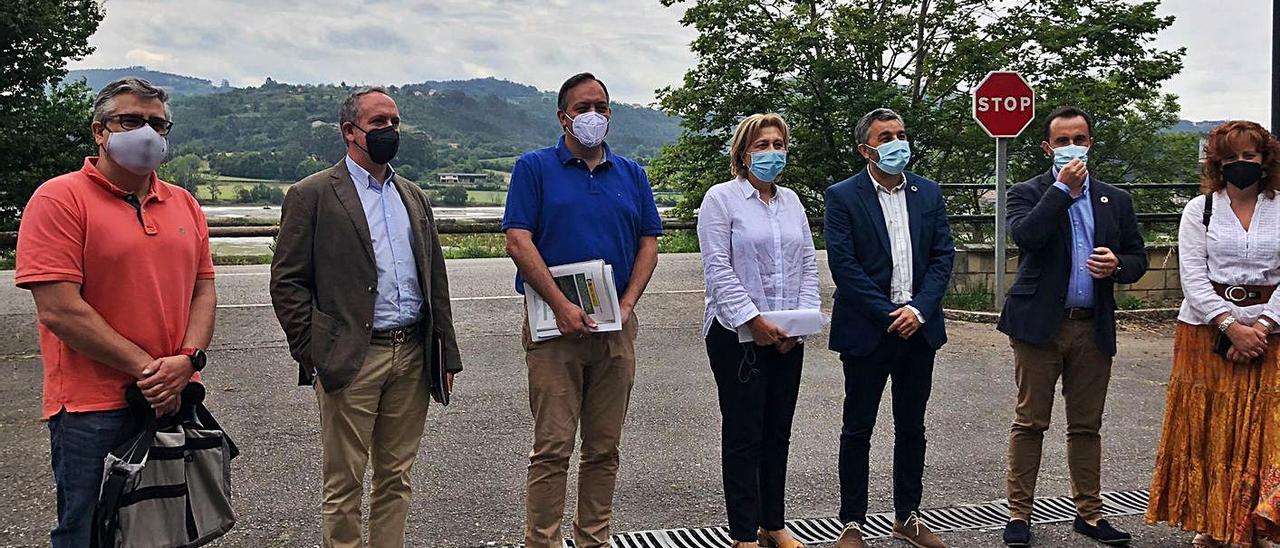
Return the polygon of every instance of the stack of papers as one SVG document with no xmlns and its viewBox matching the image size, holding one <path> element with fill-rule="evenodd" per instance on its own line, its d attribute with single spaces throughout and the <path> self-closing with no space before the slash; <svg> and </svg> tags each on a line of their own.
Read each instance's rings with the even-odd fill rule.
<svg viewBox="0 0 1280 548">
<path fill-rule="evenodd" d="M 790 337 L 797 337 L 814 335 L 820 332 L 824 323 L 824 317 L 819 309 L 802 309 L 798 310 L 769 311 L 761 312 L 761 316 L 775 324 Z M 753 342 L 754 338 L 748 326 L 745 324 L 737 328 L 739 343 Z"/>
<path fill-rule="evenodd" d="M 597 323 L 596 332 L 621 331 L 623 322 L 620 317 L 620 308 L 612 266 L 601 260 L 593 260 L 550 267 L 550 271 L 559 289 L 569 301 L 582 308 Z M 561 336 L 551 306 L 529 284 L 525 282 L 525 296 L 530 333 L 533 341 L 542 341 Z"/>
</svg>

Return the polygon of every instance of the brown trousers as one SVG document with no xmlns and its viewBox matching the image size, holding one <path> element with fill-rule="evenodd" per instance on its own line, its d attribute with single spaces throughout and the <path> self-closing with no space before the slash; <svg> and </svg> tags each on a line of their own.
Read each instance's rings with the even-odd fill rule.
<svg viewBox="0 0 1280 548">
<path fill-rule="evenodd" d="M 1093 320 L 1064 320 L 1054 341 L 1041 345 L 1033 345 L 1011 338 L 1014 355 L 1018 400 L 1009 440 L 1007 490 L 1011 518 L 1028 520 L 1032 514 L 1035 490 L 1041 461 L 1043 434 L 1049 428 L 1056 382 L 1061 377 L 1067 424 L 1067 452 L 1073 498 L 1079 515 L 1089 521 L 1102 516 L 1101 481 L 1101 426 L 1113 358 L 1097 349 L 1095 341 Z"/>
<path fill-rule="evenodd" d="M 334 394 L 326 393 L 319 382 L 315 384 L 320 409 L 323 462 L 322 539 L 324 548 L 363 547 L 361 531 L 361 502 L 366 466 L 372 456 L 373 469 L 369 516 L 368 546 L 376 548 L 405 546 L 405 527 L 411 493 L 411 470 L 422 438 L 429 401 L 429 393 L 423 371 L 424 350 L 419 339 L 412 338 L 400 345 L 371 344 L 364 363 L 349 386 Z"/>
<path fill-rule="evenodd" d="M 633 314 L 620 332 L 599 333 L 580 338 L 569 336 L 538 342 L 531 342 L 526 321 L 523 336 L 528 371 L 530 406 L 534 419 L 534 442 L 528 467 L 525 542 L 527 548 L 560 548 L 563 544 L 562 522 L 565 505 L 568 469 L 580 422 L 581 426 L 581 448 L 578 478 L 578 501 L 573 533 L 576 546 L 583 548 L 608 547 L 613 497 L 619 465 L 619 446 L 635 373 L 634 343 L 639 324 Z"/>
</svg>

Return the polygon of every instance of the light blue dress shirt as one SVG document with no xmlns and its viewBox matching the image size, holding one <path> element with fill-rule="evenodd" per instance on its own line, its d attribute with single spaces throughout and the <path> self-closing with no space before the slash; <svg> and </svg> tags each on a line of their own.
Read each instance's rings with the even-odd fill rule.
<svg viewBox="0 0 1280 548">
<path fill-rule="evenodd" d="M 412 220 L 394 184 L 385 184 L 377 180 L 347 155 L 345 161 L 361 201 L 370 233 L 378 277 L 374 314 L 373 329 L 384 330 L 410 326 L 420 321 L 424 300 L 419 282 L 413 247 Z M 387 182 L 392 181 L 395 171 L 388 165 Z"/>
<path fill-rule="evenodd" d="M 1093 279 L 1086 264 L 1094 248 L 1095 231 L 1093 210 L 1090 194 L 1090 180 L 1087 174 L 1081 195 L 1074 198 L 1068 210 L 1070 219 L 1072 234 L 1071 246 L 1072 264 L 1065 304 L 1066 308 L 1090 308 L 1094 306 Z M 1071 196 L 1070 188 L 1064 182 L 1057 181 L 1052 185 Z M 1057 178 L 1058 169 L 1054 167 L 1053 174 Z"/>
</svg>

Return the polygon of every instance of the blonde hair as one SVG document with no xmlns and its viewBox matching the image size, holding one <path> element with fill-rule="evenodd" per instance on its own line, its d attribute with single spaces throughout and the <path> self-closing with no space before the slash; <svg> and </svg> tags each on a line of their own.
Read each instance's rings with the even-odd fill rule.
<svg viewBox="0 0 1280 548">
<path fill-rule="evenodd" d="M 781 131 L 783 139 L 785 145 L 789 145 L 789 130 L 785 121 L 780 115 L 773 113 L 750 115 L 740 122 L 735 131 L 730 147 L 730 154 L 731 172 L 736 177 L 745 178 L 747 173 L 746 160 L 747 150 L 750 145 L 764 128 L 773 127 Z"/>
</svg>

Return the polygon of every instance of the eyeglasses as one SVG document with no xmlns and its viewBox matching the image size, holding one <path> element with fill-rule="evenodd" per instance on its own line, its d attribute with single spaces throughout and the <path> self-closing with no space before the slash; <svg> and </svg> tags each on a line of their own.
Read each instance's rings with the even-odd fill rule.
<svg viewBox="0 0 1280 548">
<path fill-rule="evenodd" d="M 174 124 L 170 121 L 163 118 L 145 118 L 137 115 L 127 114 L 108 116 L 107 121 L 116 120 L 124 131 L 131 131 L 140 128 L 144 125 L 148 125 L 160 135 L 164 136 L 168 134 Z"/>
</svg>

